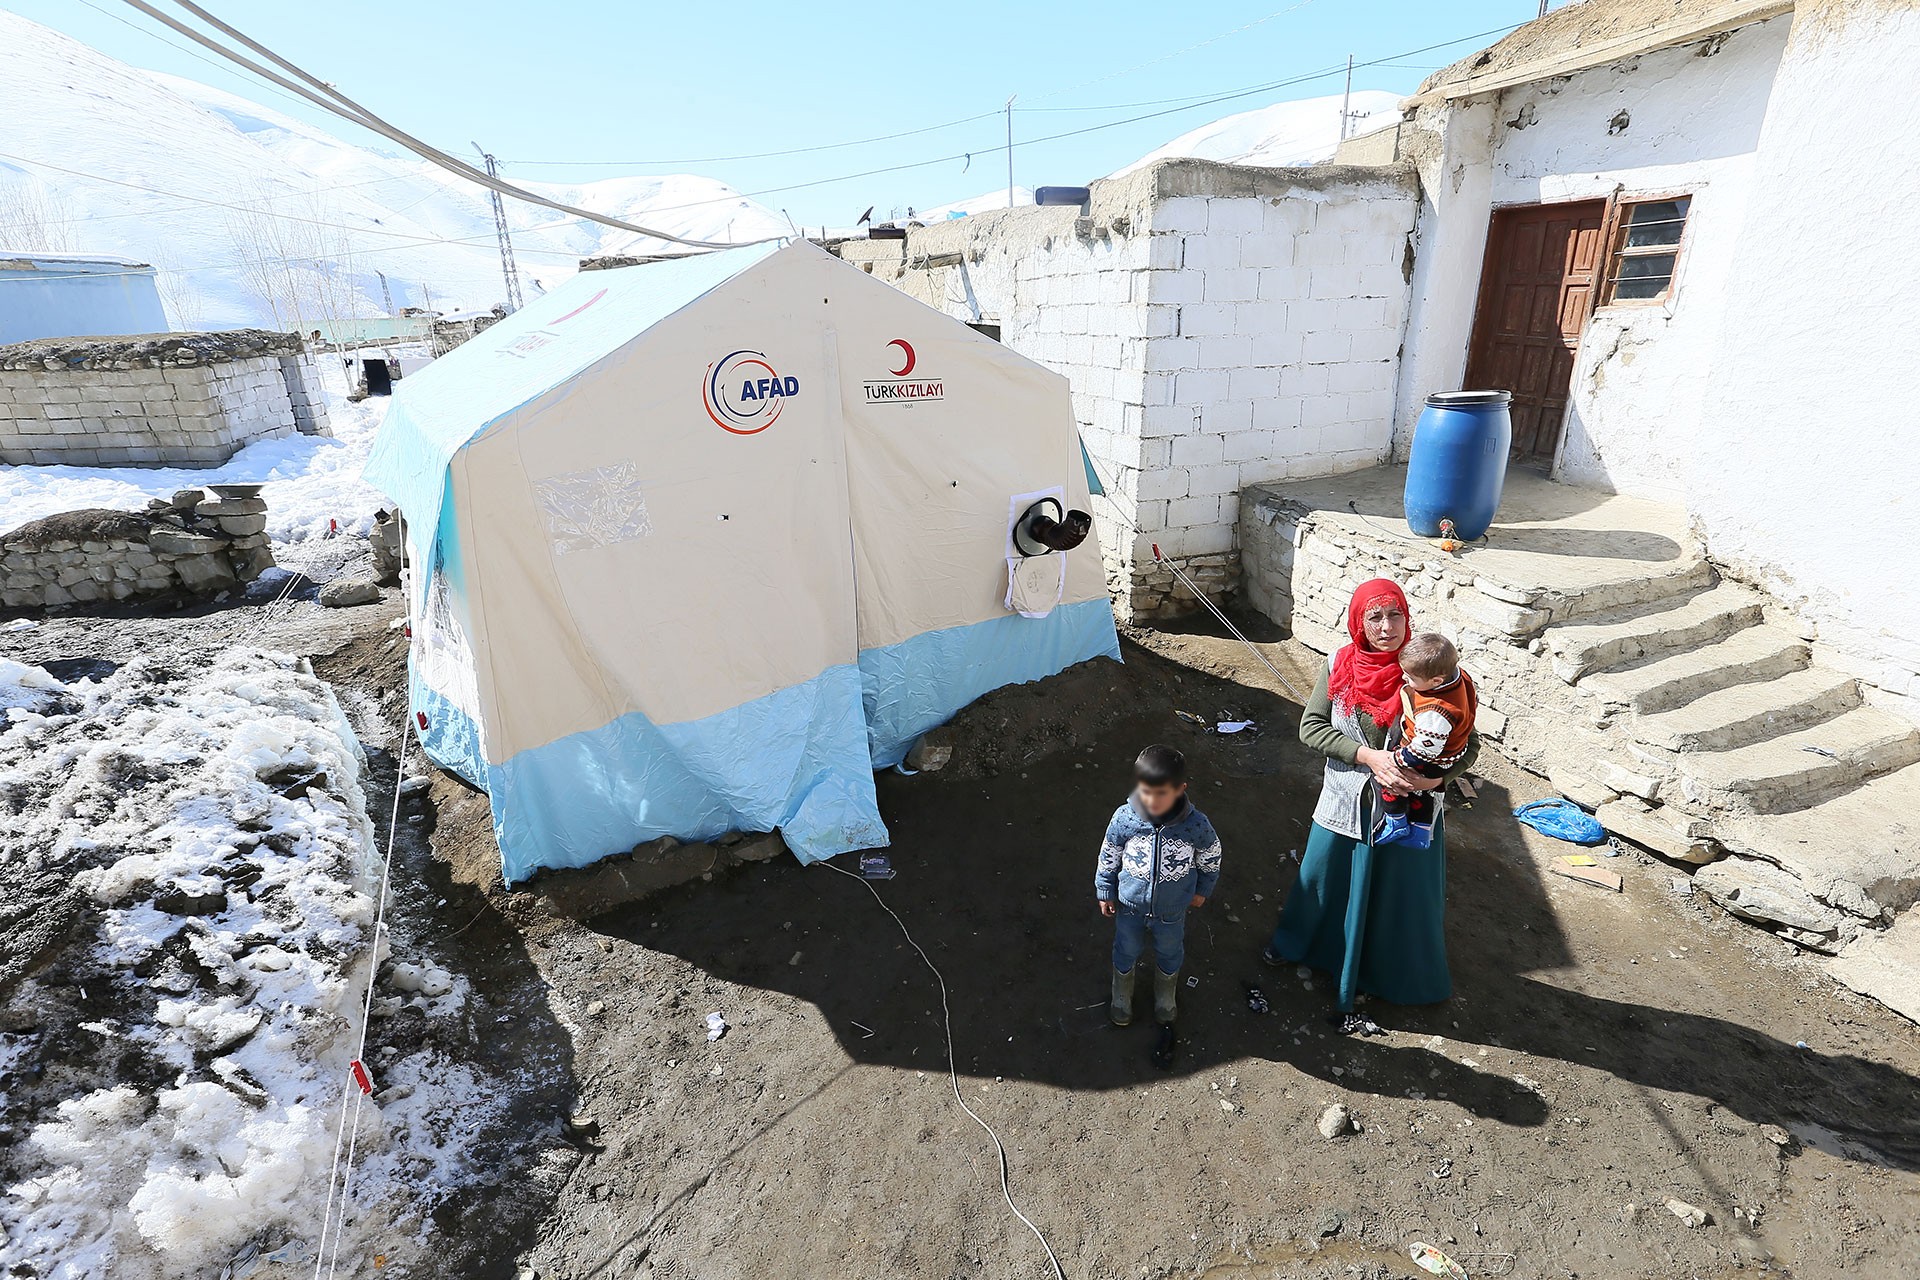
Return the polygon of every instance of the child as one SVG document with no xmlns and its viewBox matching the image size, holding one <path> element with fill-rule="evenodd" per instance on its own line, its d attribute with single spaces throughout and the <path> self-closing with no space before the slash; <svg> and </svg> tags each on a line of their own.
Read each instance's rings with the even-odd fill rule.
<svg viewBox="0 0 1920 1280">
<path fill-rule="evenodd" d="M 1457 650 L 1445 637 L 1431 632 L 1410 636 L 1397 655 L 1405 679 L 1401 692 L 1400 740 L 1393 757 L 1402 768 L 1427 778 L 1441 778 L 1466 749 L 1477 711 L 1477 693 L 1471 677 L 1459 667 Z M 1416 791 L 1406 796 L 1382 792 L 1383 816 L 1374 836 L 1374 844 L 1404 843 L 1415 847 L 1430 847 L 1437 804 L 1436 791 Z"/>
<path fill-rule="evenodd" d="M 1185 919 L 1189 908 L 1202 906 L 1215 889 L 1221 867 L 1221 846 L 1211 823 L 1187 798 L 1186 763 L 1180 751 L 1157 743 L 1142 750 L 1135 763 L 1136 790 L 1110 820 L 1098 861 L 1096 895 L 1101 914 L 1115 920 L 1109 1021 L 1121 1028 L 1131 1023 L 1135 966 L 1151 934 L 1155 957 L 1154 1014 L 1160 1029 L 1153 1060 L 1163 1069 L 1172 1068 L 1176 1043 L 1174 1027 L 1178 976 L 1184 957 Z"/>
</svg>

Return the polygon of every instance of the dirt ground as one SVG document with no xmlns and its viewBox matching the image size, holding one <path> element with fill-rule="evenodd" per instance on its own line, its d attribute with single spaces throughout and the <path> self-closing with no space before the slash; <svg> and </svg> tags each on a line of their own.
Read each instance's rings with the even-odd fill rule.
<svg viewBox="0 0 1920 1280">
<path fill-rule="evenodd" d="M 1201 631 L 1130 636 L 1124 657 L 986 698 L 960 718 L 956 764 L 938 775 L 879 777 L 897 878 L 873 886 L 945 978 L 961 1090 L 1006 1143 L 1013 1198 L 1049 1240 L 1067 1277 L 1415 1277 L 1410 1242 L 1438 1244 L 1474 1277 L 1715 1277 L 1759 1269 L 1806 1278 L 1908 1276 L 1920 1248 L 1920 1032 L 1896 1015 L 1843 990 L 1785 944 L 1716 912 L 1684 891 L 1684 870 L 1628 851 L 1618 896 L 1546 873 L 1557 847 L 1507 816 L 1545 785 L 1485 755 L 1479 801 L 1450 811 L 1449 933 L 1456 997 L 1437 1008 L 1367 1007 L 1390 1033 L 1375 1040 L 1333 1036 L 1326 977 L 1258 963 L 1306 833 L 1320 770 L 1292 736 L 1298 709 L 1237 643 Z M 939 985 L 864 882 L 788 859 L 722 872 L 578 924 L 499 886 L 484 798 L 441 776 L 401 849 L 416 883 L 395 905 L 401 926 L 466 975 L 500 1020 L 474 1019 L 472 1047 L 511 1079 L 523 1128 L 488 1153 L 502 1175 L 435 1217 L 448 1247 L 444 1276 L 632 1277 L 1050 1276 L 1046 1255 L 1001 1198 L 994 1146 L 949 1092 Z M 1139 746 L 1158 739 L 1181 746 L 1226 849 L 1220 891 L 1192 920 L 1181 1060 L 1169 1075 L 1150 1065 L 1151 1025 L 1113 1031 L 1103 1016 L 1109 931 L 1092 906 L 1094 852 Z M 394 719 L 402 660 L 384 609 L 308 610 L 275 629 L 277 642 L 310 651 L 360 723 Z M 4 642 L 10 657 L 107 657 L 132 646 L 205 645 L 240 622 L 60 619 Z M 1264 731 L 1254 739 L 1203 734 L 1175 713 L 1251 715 Z M 1328 1141 L 1314 1122 L 1336 1100 L 1352 1108 L 1362 1131 Z M 1314 657 L 1278 642 L 1268 647 L 1303 687 Z M 1691 1229 L 1664 1206 L 1673 1197 L 1707 1210 L 1712 1222 Z M 593 1135 L 565 1145 L 559 1123 L 571 1112 Z M 1263 987 L 1272 1012 L 1249 1011 L 1246 982 Z M 732 1028 L 709 1044 L 710 1010 Z"/>
</svg>

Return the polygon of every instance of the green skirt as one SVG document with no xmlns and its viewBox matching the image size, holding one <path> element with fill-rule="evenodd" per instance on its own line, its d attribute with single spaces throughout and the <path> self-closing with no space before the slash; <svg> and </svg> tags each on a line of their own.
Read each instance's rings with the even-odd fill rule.
<svg viewBox="0 0 1920 1280">
<path fill-rule="evenodd" d="M 1338 1010 L 1351 1011 L 1360 991 L 1395 1004 L 1418 1005 L 1444 1001 L 1452 992 L 1444 935 L 1446 873 L 1443 814 L 1430 848 L 1418 849 L 1402 845 L 1373 846 L 1313 823 L 1298 877 L 1269 946 L 1272 953 L 1290 963 L 1302 963 L 1336 976 Z"/>
</svg>

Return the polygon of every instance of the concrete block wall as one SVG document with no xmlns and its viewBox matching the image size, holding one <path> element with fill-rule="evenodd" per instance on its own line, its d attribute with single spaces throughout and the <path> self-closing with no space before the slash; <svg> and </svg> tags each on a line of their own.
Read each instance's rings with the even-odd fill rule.
<svg viewBox="0 0 1920 1280">
<path fill-rule="evenodd" d="M 1408 298 L 1408 248 L 1418 205 L 1417 188 L 1405 169 L 1330 167 L 1308 170 L 1169 171 L 1148 214 L 1149 268 L 1144 277 L 1145 366 L 1142 435 L 1137 483 L 1143 527 L 1153 527 L 1165 555 L 1208 568 L 1221 556 L 1228 586 L 1239 581 L 1239 494 L 1248 485 L 1355 470 L 1379 464 L 1391 449 L 1394 385 Z M 1150 571 L 1139 584 L 1147 616 L 1184 609 L 1187 592 L 1169 576 Z"/>
<path fill-rule="evenodd" d="M 302 434 L 327 436 L 331 434 L 329 420 L 318 367 L 311 353 L 278 357 L 279 367 L 296 428 Z"/>
<path fill-rule="evenodd" d="M 180 334 L 95 340 L 65 339 L 0 347 L 0 465 L 218 466 L 252 441 L 302 432 L 328 433 L 317 370 L 292 336 L 238 330 L 232 334 Z"/>
<path fill-rule="evenodd" d="M 1206 595 L 1230 594 L 1238 583 L 1237 495 L 1245 484 L 1363 468 L 1381 461 L 1390 447 L 1393 386 L 1407 299 L 1408 242 L 1419 198 L 1410 169 L 1342 166 L 1270 171 L 1182 159 L 1095 184 L 1088 207 L 998 211 L 911 230 L 906 241 L 849 241 L 835 247 L 841 256 L 952 316 L 997 324 L 1007 345 L 1069 377 L 1082 436 L 1110 493 L 1093 504 L 1117 611 L 1125 621 L 1188 613 L 1195 605 L 1192 593 L 1152 556 L 1154 543 Z"/>
</svg>

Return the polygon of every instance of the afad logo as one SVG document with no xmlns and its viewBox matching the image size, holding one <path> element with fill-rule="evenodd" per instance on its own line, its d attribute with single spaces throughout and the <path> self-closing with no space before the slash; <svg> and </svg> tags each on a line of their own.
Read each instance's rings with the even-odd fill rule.
<svg viewBox="0 0 1920 1280">
<path fill-rule="evenodd" d="M 786 399 L 799 393 L 799 381 L 796 377 L 779 375 L 760 352 L 742 349 L 731 353 L 709 366 L 703 387 L 703 402 L 709 417 L 724 430 L 739 435 L 759 434 L 778 420 Z"/>
<path fill-rule="evenodd" d="M 870 404 L 910 404 L 944 400 L 944 384 L 942 380 L 914 376 L 917 364 L 917 355 L 912 345 L 906 339 L 893 339 L 886 347 L 899 364 L 898 368 L 889 367 L 889 378 L 864 381 L 865 399 Z"/>
</svg>

